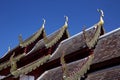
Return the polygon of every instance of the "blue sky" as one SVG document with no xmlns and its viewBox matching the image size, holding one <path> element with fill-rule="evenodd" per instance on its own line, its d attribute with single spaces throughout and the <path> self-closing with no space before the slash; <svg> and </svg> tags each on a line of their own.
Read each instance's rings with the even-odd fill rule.
<svg viewBox="0 0 120 80">
<path fill-rule="evenodd" d="M 93 25 L 98 22 L 100 14 L 97 11 L 97 9 L 102 9 L 104 12 L 105 17 L 104 18 L 105 22 L 104 26 L 107 33 L 108 32 L 119 27 L 120 27 L 120 0 L 0 0 L 0 57 L 2 57 L 8 49 L 8 45 L 9 46 L 12 48 L 13 48 L 18 45 L 19 41 L 18 40 L 18 35 L 22 33 L 23 39 L 29 38 L 28 37 L 38 30 L 41 26 L 43 22 L 42 19 L 44 18 L 46 19 L 46 23 L 45 27 L 47 34 L 49 34 L 60 28 L 64 23 L 65 19 L 64 20 L 64 15 L 67 15 L 69 18 L 69 28 L 68 28 L 71 35 L 71 36 L 81 31 L 82 30 L 82 26 L 86 24 L 87 28 L 92 26 Z"/>
</svg>

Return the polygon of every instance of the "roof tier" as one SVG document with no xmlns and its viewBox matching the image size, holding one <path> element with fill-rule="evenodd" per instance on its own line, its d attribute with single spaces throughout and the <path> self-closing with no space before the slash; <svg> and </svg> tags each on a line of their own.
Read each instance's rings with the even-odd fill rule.
<svg viewBox="0 0 120 80">
<path fill-rule="evenodd" d="M 71 63 L 67 64 L 67 76 L 65 76 L 63 75 L 63 71 L 61 66 L 50 70 L 44 72 L 37 80 L 55 80 L 60 79 L 58 80 L 63 80 L 63 77 L 67 77 L 66 78 L 65 80 L 74 80 L 74 78 L 78 77 L 76 78 L 80 77 L 79 78 L 83 76 L 85 72 L 86 74 L 87 70 L 88 69 L 89 69 L 90 64 L 93 58 L 93 55 L 90 55 L 90 56 L 81 60 L 75 61 Z"/>
<path fill-rule="evenodd" d="M 8 66 L 10 66 L 10 63 L 9 60 L 12 54 L 15 53 L 15 56 L 14 56 L 16 60 L 16 61 L 19 61 L 22 57 L 25 56 L 26 53 L 29 52 L 38 41 L 43 38 L 44 28 L 43 26 L 38 30 L 38 32 L 37 32 L 29 38 L 23 42 L 19 44 L 21 44 L 14 48 L 15 48 L 7 52 L 7 54 L 0 59 L 0 70 L 7 68 Z M 24 43 L 24 44 L 27 43 L 27 45 L 26 46 L 21 46 L 22 43 Z M 36 36 L 34 40 L 31 40 L 32 39 L 34 38 L 34 36 Z M 29 44 L 27 43 L 28 41 L 32 43 L 30 43 Z M 37 35 L 37 36 L 36 35 Z M 30 40 L 30 41 L 29 41 Z"/>
<path fill-rule="evenodd" d="M 69 34 L 67 29 L 67 25 L 65 25 L 57 31 L 53 33 L 47 37 L 46 38 L 46 34 L 44 34 L 44 38 L 36 43 L 36 44 L 30 52 L 24 55 L 24 57 L 22 57 L 20 61 L 17 62 L 17 67 L 18 69 L 17 70 L 26 68 L 28 67 L 24 67 L 31 64 L 32 62 L 32 64 L 36 62 L 37 61 L 39 61 L 37 60 L 43 56 L 53 53 L 54 51 L 57 47 L 61 41 L 69 37 Z M 4 70 L 0 72 L 0 74 L 4 73 L 5 70 Z M 16 60 L 19 58 L 15 57 L 15 61 Z M 9 71 L 8 70 L 7 74 L 11 73 Z M 40 64 L 37 64 L 37 68 L 38 67 L 40 67 L 38 65 Z M 31 68 L 33 70 L 30 71 L 28 72 L 30 72 L 35 69 Z M 32 66 L 35 67 L 36 67 L 36 66 Z M 34 55 L 34 59 L 33 57 Z"/>
</svg>

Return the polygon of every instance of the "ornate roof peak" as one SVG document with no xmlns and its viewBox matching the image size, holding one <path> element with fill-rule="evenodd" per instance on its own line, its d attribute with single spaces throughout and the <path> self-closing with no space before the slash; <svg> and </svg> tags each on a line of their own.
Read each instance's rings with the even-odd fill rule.
<svg viewBox="0 0 120 80">
<path fill-rule="evenodd" d="M 66 28 L 68 25 L 68 16 L 64 16 L 66 20 L 65 23 Z"/>
<path fill-rule="evenodd" d="M 45 26 L 46 21 L 43 17 L 43 23 L 42 28 L 46 27 Z"/>
<path fill-rule="evenodd" d="M 104 23 L 104 19 L 103 21 L 104 14 L 103 10 L 99 9 L 96 10 L 100 13 L 100 21 L 98 23 L 99 25 L 103 25 Z"/>
<path fill-rule="evenodd" d="M 42 33 L 44 29 L 45 21 L 46 23 L 45 19 L 43 19 L 43 23 L 41 28 L 32 36 L 31 37 L 24 41 L 22 40 L 22 36 L 20 34 L 19 38 L 20 44 L 21 47 L 25 47 L 32 43 L 36 40 L 37 40 L 37 39 Z"/>
</svg>

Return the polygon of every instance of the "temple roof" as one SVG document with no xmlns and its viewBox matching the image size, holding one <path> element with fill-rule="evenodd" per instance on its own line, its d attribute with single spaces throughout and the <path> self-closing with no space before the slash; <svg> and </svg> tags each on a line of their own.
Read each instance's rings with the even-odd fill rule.
<svg viewBox="0 0 120 80">
<path fill-rule="evenodd" d="M 27 74 L 33 70 L 34 70 L 40 66 L 41 65 L 42 65 L 49 59 L 50 55 L 50 54 L 46 56 L 44 56 L 41 58 L 35 61 L 31 62 L 31 63 L 24 66 L 20 68 L 15 71 L 14 70 L 11 74 L 15 76 L 13 77 L 20 77 L 18 76 Z"/>
<path fill-rule="evenodd" d="M 30 54 L 45 47 L 47 48 L 51 47 L 55 44 L 63 37 L 64 33 L 65 33 L 68 39 L 69 35 L 69 32 L 68 34 L 67 26 L 65 25 L 63 26 L 58 30 L 47 36 L 45 37 L 47 38 L 44 38 L 37 42 L 37 43 L 33 48 L 28 54 Z"/>
<path fill-rule="evenodd" d="M 10 66 L 11 64 L 9 60 L 7 61 L 6 61 L 0 64 L 0 72 L 3 68 L 4 69 Z M 23 57 L 25 56 L 25 54 L 21 54 L 19 55 L 16 57 L 15 58 L 16 63 L 18 61 Z"/>
<path fill-rule="evenodd" d="M 66 22 L 65 21 L 65 25 L 63 27 L 49 35 L 50 36 L 46 36 L 46 34 L 44 34 L 44 38 L 41 40 L 39 40 L 30 52 L 26 54 L 23 55 L 25 56 L 21 58 L 21 61 L 19 58 L 19 56 L 22 56 L 20 55 L 16 57 L 15 58 L 16 61 L 18 61 L 18 65 L 20 61 L 21 62 L 20 64 L 22 64 L 24 62 L 25 64 L 25 60 L 30 58 L 30 60 L 32 56 L 36 54 L 33 52 L 35 52 L 42 49 L 45 48 L 46 48 L 47 52 L 49 50 L 47 49 L 55 45 L 56 44 L 60 43 L 60 41 L 69 37 L 69 32 L 68 34 L 67 26 L 68 26 Z M 20 65 L 19 68 L 15 71 L 12 73 L 14 76 L 18 76 L 21 74 L 26 74 L 32 71 L 33 70 L 34 70 L 46 61 L 43 62 L 43 61 L 40 61 L 41 59 L 42 58 L 42 60 L 46 57 L 43 57 L 41 55 L 41 58 L 36 58 L 38 59 L 32 61 L 31 63 L 26 63 L 28 64 L 20 67 Z M 5 68 L 8 66 L 10 66 L 10 61 L 9 61 L 5 63 Z M 37 54 L 43 54 L 43 56 L 47 54 L 39 53 L 37 52 Z M 17 72 L 17 74 L 18 75 L 14 75 L 14 73 L 16 74 Z M 49 58 L 46 60 L 47 61 Z M 29 68 L 30 66 L 30 70 Z M 33 53 L 35 54 L 32 54 Z"/>
<path fill-rule="evenodd" d="M 87 80 L 91 79 L 90 80 L 96 79 L 94 80 L 99 80 L 99 78 L 101 78 L 100 74 L 101 76 L 104 72 L 107 76 L 107 72 L 108 74 L 110 71 L 111 75 L 115 72 L 116 74 L 120 74 L 118 73 L 119 71 L 119 67 L 111 68 L 104 70 L 100 70 L 99 72 L 98 66 L 103 68 L 110 67 L 116 65 L 118 65 L 120 61 L 119 60 L 115 60 L 115 59 L 108 63 L 108 61 L 106 64 L 106 62 L 102 64 L 100 63 L 102 62 L 113 59 L 113 58 L 117 58 L 116 59 L 120 57 L 119 50 L 120 52 L 120 28 L 119 28 L 115 30 L 107 33 L 99 38 L 99 40 L 94 50 L 94 57 L 93 61 L 91 65 L 92 68 L 89 69 L 95 68 L 95 70 L 98 70 L 96 72 L 88 74 L 88 76 Z M 60 67 L 54 68 L 43 73 L 38 79 L 43 80 L 43 79 L 46 80 L 52 79 L 55 80 L 57 79 L 62 80 L 63 74 L 61 65 Z M 73 67 L 72 65 L 69 65 L 74 63 L 74 66 L 75 66 L 76 66 L 83 63 L 86 58 L 84 58 L 81 60 L 74 61 L 66 65 L 69 67 L 69 66 L 72 67 L 72 68 L 69 70 L 74 69 L 76 68 L 74 67 L 73 69 Z M 106 79 L 102 79 L 105 80 L 108 78 L 106 76 L 102 76 Z M 113 78 L 117 79 L 120 76 L 116 75 L 117 77 L 117 78 L 113 77 Z M 111 78 L 109 75 L 108 77 L 111 79 Z M 97 67 L 93 67 L 93 65 L 95 66 Z M 71 73 L 73 72 L 68 72 Z M 66 39 L 65 41 L 67 41 Z M 80 63 L 77 63 L 78 62 Z M 113 71 L 114 70 L 116 71 Z"/>
<path fill-rule="evenodd" d="M 65 50 L 65 55 L 71 54 L 72 53 L 76 51 L 84 48 L 87 47 L 83 34 L 83 32 L 81 32 L 77 34 L 61 42 L 57 49 L 52 55 L 50 61 L 54 60 L 60 57 L 63 50 Z M 91 27 L 84 32 L 87 34 L 87 37 L 89 41 L 92 40 L 96 33 L 96 30 L 98 30 L 94 27 L 97 27 L 97 25 L 95 25 Z M 99 26 L 100 27 L 102 28 L 99 28 L 100 31 L 99 34 L 100 35 L 104 34 L 104 31 L 103 26 Z M 97 37 L 97 39 L 93 41 L 94 46 L 96 41 L 99 37 Z"/>
<path fill-rule="evenodd" d="M 113 58 L 120 57 L 120 28 L 119 28 L 115 30 L 105 34 L 106 35 L 101 36 L 98 42 L 94 51 L 95 58 L 93 62 L 94 63 L 102 62 Z"/>
<path fill-rule="evenodd" d="M 24 41 L 22 42 L 20 42 L 20 46 L 23 47 L 25 47 L 29 45 L 35 41 L 36 39 L 37 41 L 37 38 L 41 35 L 44 30 L 44 23 L 41 28 L 34 34 L 30 37 Z"/>
<path fill-rule="evenodd" d="M 1 69 L 0 75 L 7 76 L 2 79 L 4 80 L 10 78 L 18 79 L 21 75 L 31 75 L 35 77 L 35 79 L 40 80 L 80 80 L 82 76 L 83 80 L 102 80 L 107 80 L 111 79 L 115 80 L 120 78 L 119 71 L 120 73 L 120 53 L 119 55 L 120 49 L 120 28 L 119 28 L 108 33 L 105 33 L 104 28 L 103 29 L 104 22 L 103 18 L 104 14 L 102 10 L 98 10 L 101 14 L 99 22 L 88 29 L 87 30 L 83 29 L 83 31 L 69 38 L 68 29 L 67 31 L 68 23 L 68 18 L 66 15 L 66 20 L 64 25 L 58 30 L 47 36 L 44 29 L 45 19 L 42 28 L 32 36 L 23 42 L 21 36 L 20 39 L 20 45 L 16 48 L 8 52 L 8 54 L 2 59 L 0 59 L 0 71 Z M 26 54 L 24 53 L 29 45 L 33 43 L 35 43 L 29 50 Z M 2 72 L 6 72 L 6 74 L 2 74 Z M 15 57 L 13 52 L 16 52 Z M 2 60 L 6 60 L 3 63 Z M 43 39 L 39 38 L 41 36 Z"/>
<path fill-rule="evenodd" d="M 44 28 L 42 24 L 42 27 L 35 33 L 27 39 L 19 44 L 19 45 L 11 50 L 9 50 L 1 59 L 0 57 L 0 62 L 3 58 L 7 58 L 7 56 L 11 54 L 12 56 L 13 52 L 17 52 L 15 51 L 19 50 L 20 47 L 25 47 L 31 44 L 32 43 L 42 35 L 43 35 Z"/>
<path fill-rule="evenodd" d="M 0 58 L 0 70 L 2 70 L 3 68 L 7 68 L 8 66 L 10 66 L 10 62 L 9 62 L 10 56 L 15 52 L 15 56 L 14 56 L 16 61 L 19 61 L 21 58 L 27 54 L 25 53 L 25 48 L 22 48 L 27 46 L 34 42 L 34 41 L 35 43 L 38 42 L 35 40 L 43 38 L 43 33 L 44 33 L 44 25 L 42 25 L 42 27 L 34 34 L 26 40 L 19 44 L 21 44 L 9 51 L 2 58 Z M 36 41 L 36 42 L 35 42 Z"/>
<path fill-rule="evenodd" d="M 69 78 L 65 80 L 75 80 L 73 79 L 77 76 L 74 75 L 80 76 L 78 77 L 82 77 L 84 74 L 85 73 L 86 73 L 90 66 L 91 62 L 93 58 L 93 55 L 91 55 L 86 58 L 76 61 L 72 62 L 68 64 L 67 65 L 67 74 L 66 78 Z M 37 80 L 55 80 L 60 79 L 58 80 L 63 80 L 63 76 L 64 78 L 63 73 L 62 66 L 55 68 L 44 72 Z"/>
<path fill-rule="evenodd" d="M 84 80 L 94 80 L 92 79 L 97 80 L 119 80 L 120 78 L 120 65 L 117 66 L 105 69 L 98 71 L 88 74 L 88 77 Z"/>
<path fill-rule="evenodd" d="M 45 33 L 45 31 L 43 35 L 44 35 L 44 39 L 38 41 L 31 51 L 30 52 L 26 54 L 24 53 L 19 55 L 15 57 L 16 62 L 20 60 L 22 57 L 22 61 L 19 62 L 23 62 L 25 58 L 26 61 L 26 58 L 30 57 L 30 55 L 34 56 L 33 55 L 32 53 L 36 52 L 36 51 L 44 48 L 44 47 L 48 48 L 53 46 L 54 44 L 58 43 L 59 39 L 60 40 L 65 34 L 67 39 L 69 36 L 68 29 L 67 31 L 67 27 L 66 23 L 63 27 L 49 35 L 48 38 Z M 1 63 L 0 68 L 1 71 L 3 68 L 8 68 L 6 67 L 10 66 L 10 61 L 5 61 L 7 62 Z M 46 44 L 45 39 L 47 39 L 47 43 Z"/>
<path fill-rule="evenodd" d="M 36 57 L 42 57 L 40 56 L 44 55 L 48 54 L 49 50 L 47 49 L 50 48 L 55 45 L 56 45 L 56 48 L 53 49 L 56 49 L 60 42 L 65 39 L 69 37 L 69 34 L 67 29 L 67 25 L 65 24 L 66 25 L 62 26 L 63 27 L 58 30 L 47 36 L 44 36 L 44 38 L 38 41 L 31 51 L 29 53 L 28 52 L 26 56 L 22 58 L 20 62 L 22 62 L 33 57 L 31 56 L 34 56 L 34 59 L 36 54 L 37 56 Z M 42 52 L 46 50 L 48 52 L 45 54 L 46 53 Z"/>
</svg>

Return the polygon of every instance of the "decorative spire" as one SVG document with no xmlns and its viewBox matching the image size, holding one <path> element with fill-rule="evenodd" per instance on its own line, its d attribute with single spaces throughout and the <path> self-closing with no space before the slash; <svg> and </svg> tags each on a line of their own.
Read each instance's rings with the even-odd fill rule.
<svg viewBox="0 0 120 80">
<path fill-rule="evenodd" d="M 46 45 L 48 42 L 48 41 L 45 30 L 44 29 L 43 35 L 43 39 Z M 46 21 L 43 17 L 43 23 L 42 28 L 46 27 L 45 26 Z"/>
<path fill-rule="evenodd" d="M 104 14 L 103 10 L 99 9 L 96 10 L 99 12 L 100 12 L 101 16 L 104 17 Z"/>
<path fill-rule="evenodd" d="M 65 22 L 65 26 L 68 26 L 68 17 L 66 16 L 64 16 L 66 20 Z"/>
<path fill-rule="evenodd" d="M 21 33 L 19 36 L 19 43 L 21 44 L 23 42 L 22 35 Z"/>
<path fill-rule="evenodd" d="M 96 10 L 100 13 L 100 20 L 98 24 L 103 25 L 104 23 L 104 19 L 103 21 L 104 14 L 103 10 L 99 9 Z"/>
<path fill-rule="evenodd" d="M 42 28 L 44 28 L 46 21 L 43 17 L 43 23 Z"/>
</svg>

